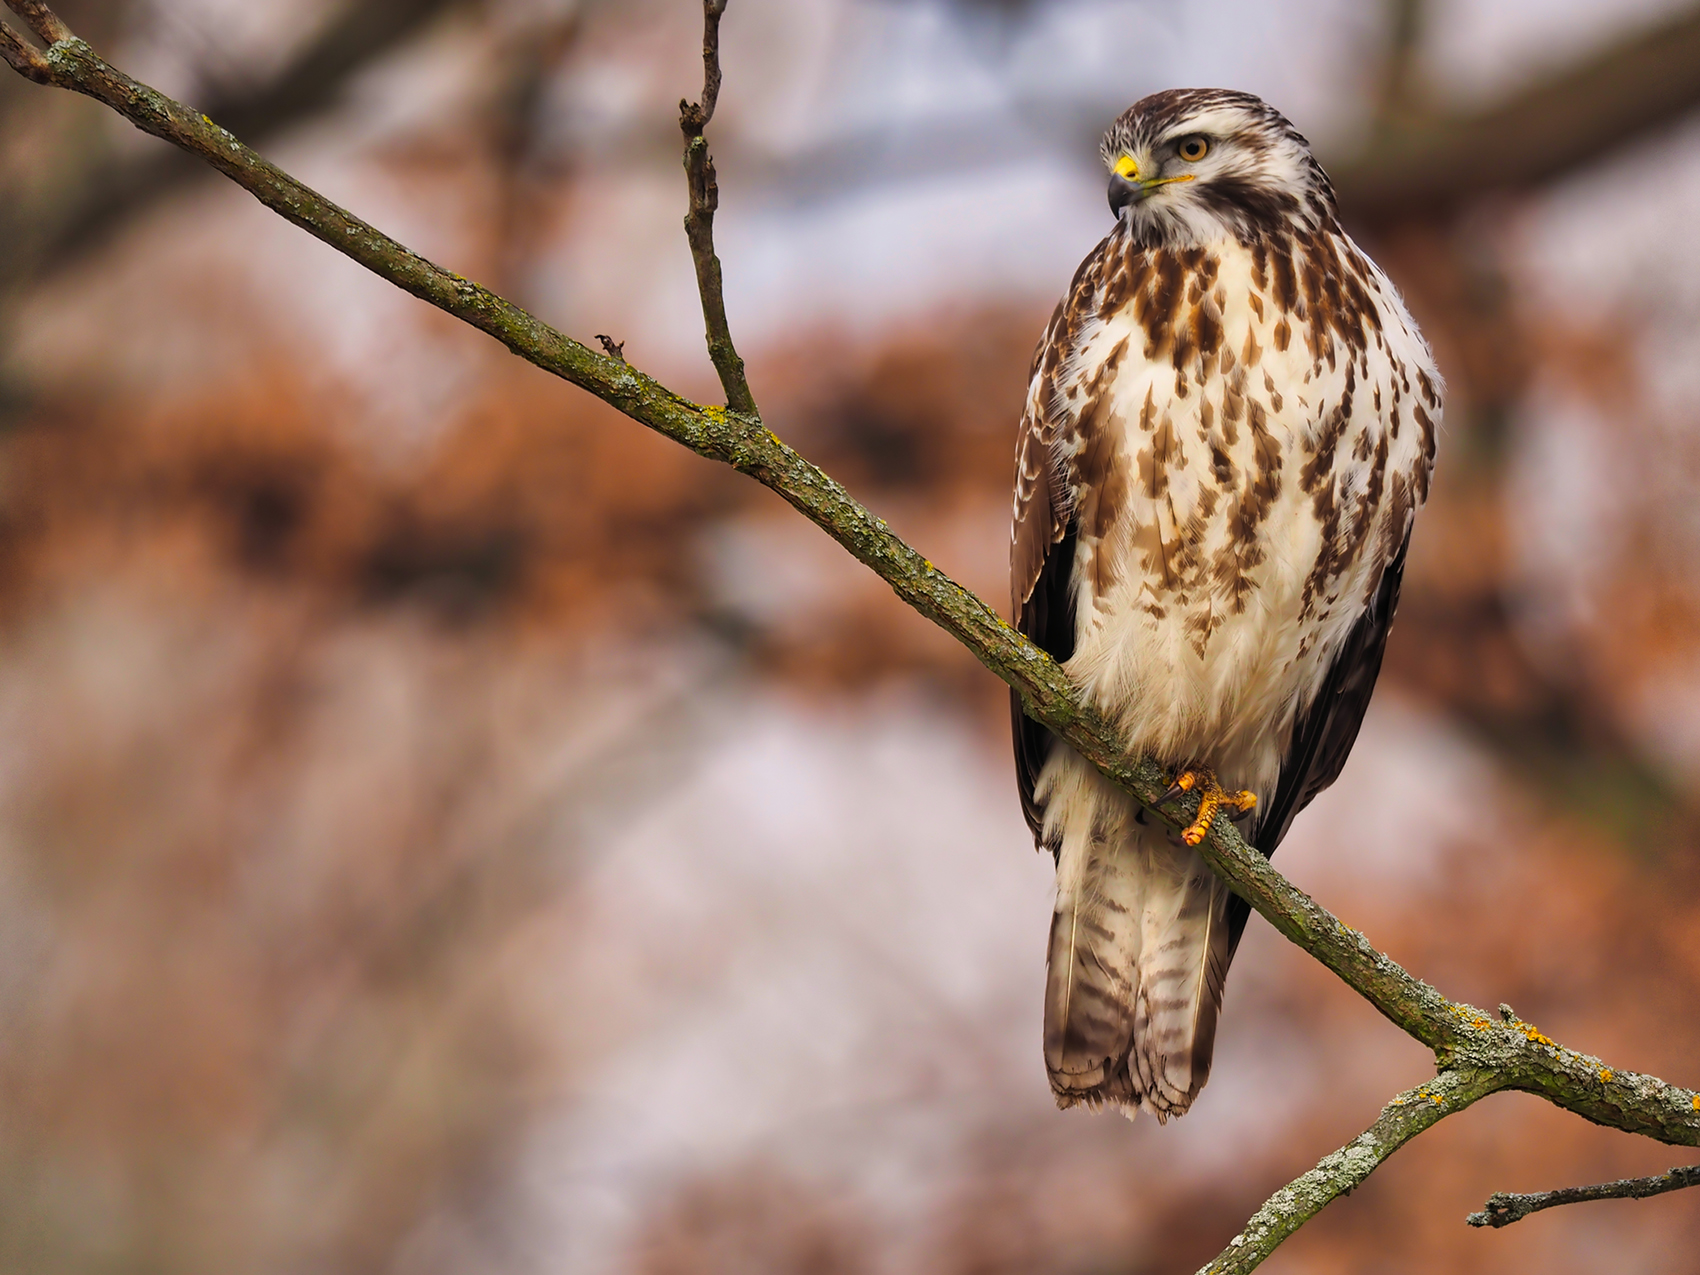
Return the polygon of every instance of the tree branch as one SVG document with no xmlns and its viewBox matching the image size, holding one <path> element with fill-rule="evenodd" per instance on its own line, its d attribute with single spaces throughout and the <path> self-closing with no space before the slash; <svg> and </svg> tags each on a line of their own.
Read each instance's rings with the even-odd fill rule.
<svg viewBox="0 0 1700 1275">
<path fill-rule="evenodd" d="M 1027 711 L 1173 827 L 1187 825 L 1196 810 L 1196 796 L 1156 809 L 1168 778 L 1154 762 L 1130 759 L 1118 730 L 1078 694 L 1060 666 L 972 593 L 953 581 L 849 496 L 848 491 L 761 425 L 738 363 L 719 364 L 731 410 L 692 403 L 619 359 L 594 352 L 492 292 L 419 256 L 270 164 L 204 116 L 129 78 L 68 33 L 45 53 L 46 83 L 94 97 L 147 132 L 207 161 L 274 211 L 393 284 L 494 337 L 517 355 L 585 389 L 637 421 L 709 458 L 731 465 L 774 491 L 884 579 L 904 602 L 948 632 L 1018 693 Z M 1333 1197 L 1362 1181 L 1385 1156 L 1441 1117 L 1499 1089 L 1525 1089 L 1597 1123 L 1672 1144 L 1700 1146 L 1700 1096 L 1651 1077 L 1621 1072 L 1558 1045 L 1507 1011 L 1497 1024 L 1478 1008 L 1451 1001 L 1395 963 L 1285 879 L 1223 819 L 1198 848 L 1214 871 L 1283 935 L 1327 966 L 1398 1027 L 1433 1049 L 1441 1072 L 1434 1082 L 1395 1100 L 1367 1133 L 1271 1198 L 1235 1247 L 1208 1270 L 1247 1271 Z M 710 0 L 705 31 L 705 93 L 687 151 L 687 171 L 706 175 L 704 211 L 711 213 L 712 171 L 700 134 L 718 89 L 714 45 L 722 0 Z M 719 297 L 719 268 L 702 222 L 706 252 L 697 259 L 707 312 Z M 30 0 L 6 0 L 32 24 L 46 9 Z M 722 350 L 735 359 L 728 335 Z"/>
<path fill-rule="evenodd" d="M 704 89 L 698 109 L 704 126 L 711 121 L 717 106 L 718 96 L 722 82 L 722 73 L 719 60 L 719 26 L 728 0 L 703 0 L 704 20 L 703 54 L 704 68 Z"/>
<path fill-rule="evenodd" d="M 40 84 L 52 84 L 52 76 L 45 58 L 39 50 L 24 40 L 6 22 L 0 21 L 0 58 L 26 78 Z"/>
<path fill-rule="evenodd" d="M 8 7 L 28 24 L 31 30 L 46 43 L 50 45 L 72 38 L 70 30 L 47 5 L 39 0 L 6 0 Z"/>
<path fill-rule="evenodd" d="M 1335 1198 L 1356 1188 L 1386 1159 L 1415 1136 L 1502 1086 L 1491 1072 L 1469 1069 L 1441 1071 L 1434 1080 L 1392 1098 L 1374 1124 L 1353 1142 L 1323 1158 L 1317 1166 L 1271 1196 L 1221 1254 L 1199 1270 L 1198 1275 L 1240 1275 L 1255 1268 L 1285 1240 Z"/>
<path fill-rule="evenodd" d="M 689 194 L 689 209 L 684 224 L 696 271 L 704 317 L 709 354 L 719 376 L 729 410 L 755 419 L 760 417 L 745 376 L 744 365 L 733 344 L 724 307 L 722 269 L 713 245 L 713 219 L 719 203 L 717 173 L 703 133 L 714 114 L 722 79 L 719 57 L 719 25 L 727 0 L 704 0 L 704 87 L 700 103 L 680 102 L 680 124 L 685 140 L 684 162 Z"/>
<path fill-rule="evenodd" d="M 1198 1275 L 1233 1275 L 1253 1269 L 1282 1242 L 1339 1194 L 1349 1193 L 1402 1144 L 1432 1125 L 1496 1091 L 1519 1090 L 1534 1093 L 1595 1123 L 1678 1145 L 1700 1145 L 1700 1095 L 1651 1077 L 1617 1072 L 1595 1059 L 1558 1046 L 1502 1003 L 1498 1025 L 1469 1005 L 1446 1001 L 1448 1013 L 1464 1027 L 1469 1036 L 1447 1050 L 1436 1051 L 1440 1069 L 1435 1080 L 1395 1097 L 1372 1128 L 1270 1197 L 1238 1237 Z M 1321 959 L 1319 953 L 1303 940 L 1293 940 Z M 1283 881 L 1284 889 L 1303 898 L 1302 893 Z"/>
<path fill-rule="evenodd" d="M 1488 1198 L 1483 1211 L 1469 1215 L 1467 1221 L 1470 1226 L 1500 1228 L 1514 1223 L 1533 1213 L 1557 1206 L 1606 1199 L 1641 1199 L 1700 1185 L 1700 1166 L 1679 1166 L 1659 1175 L 1535 1193 L 1496 1193 Z"/>
</svg>

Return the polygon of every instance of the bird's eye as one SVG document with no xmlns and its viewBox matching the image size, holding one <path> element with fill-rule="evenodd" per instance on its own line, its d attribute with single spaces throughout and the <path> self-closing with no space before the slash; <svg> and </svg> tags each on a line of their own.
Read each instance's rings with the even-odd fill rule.
<svg viewBox="0 0 1700 1275">
<path fill-rule="evenodd" d="M 1201 160 L 1209 153 L 1209 141 L 1200 135 L 1183 139 L 1177 146 L 1177 154 L 1183 160 L 1189 162 L 1197 162 Z"/>
</svg>

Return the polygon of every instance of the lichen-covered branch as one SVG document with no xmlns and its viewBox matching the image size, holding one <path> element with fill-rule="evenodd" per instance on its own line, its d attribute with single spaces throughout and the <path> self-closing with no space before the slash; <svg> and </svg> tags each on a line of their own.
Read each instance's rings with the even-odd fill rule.
<svg viewBox="0 0 1700 1275">
<path fill-rule="evenodd" d="M 1318 1165 L 1271 1196 L 1216 1258 L 1200 1269 L 1199 1275 L 1240 1275 L 1257 1267 L 1275 1248 L 1336 1197 L 1350 1192 L 1405 1143 L 1446 1116 L 1454 1114 L 1501 1087 L 1499 1078 L 1486 1069 L 1444 1069 L 1433 1080 L 1392 1098 L 1371 1127 L 1352 1142 L 1323 1158 Z"/>
<path fill-rule="evenodd" d="M 716 108 L 722 77 L 719 56 L 719 25 L 727 0 L 704 0 L 704 89 L 699 103 L 680 101 L 680 124 L 685 140 L 684 160 L 689 196 L 685 228 L 694 263 L 704 315 L 708 350 L 726 396 L 728 410 L 757 419 L 757 406 L 747 382 L 742 358 L 737 353 L 731 335 L 724 305 L 722 268 L 713 245 L 713 221 L 719 199 L 717 173 L 704 134 Z"/>
<path fill-rule="evenodd" d="M 126 75 L 100 58 L 83 40 L 72 38 L 55 44 L 42 56 L 51 84 L 100 100 L 139 128 L 207 161 L 275 212 L 386 280 L 493 337 L 522 358 L 586 390 L 636 420 L 708 458 L 727 463 L 771 488 L 887 581 L 903 600 L 952 634 L 1022 695 L 1038 718 L 1105 762 L 1121 757 L 1116 735 L 1096 713 L 1080 704 L 1057 663 L 1002 620 L 991 607 L 940 571 L 849 496 L 842 487 L 755 420 L 717 407 L 699 405 L 671 391 L 620 358 L 595 352 L 481 286 L 425 259 L 271 164 L 203 115 Z M 1155 766 L 1138 774 L 1125 764 L 1122 771 L 1151 798 L 1162 788 Z"/>
<path fill-rule="evenodd" d="M 1533 1213 L 1556 1206 L 1608 1199 L 1643 1199 L 1677 1190 L 1700 1186 L 1700 1166 L 1678 1166 L 1658 1175 L 1535 1193 L 1496 1193 L 1489 1198 L 1482 1211 L 1468 1216 L 1467 1221 L 1470 1226 L 1500 1228 L 1516 1222 Z"/>
<path fill-rule="evenodd" d="M 702 136 L 718 90 L 717 25 L 725 0 L 706 0 L 704 101 L 690 108 L 686 165 L 693 181 L 692 208 L 705 214 L 693 239 L 713 355 L 728 397 L 728 408 L 696 405 L 618 358 L 589 349 L 480 285 L 428 261 L 274 166 L 203 115 L 126 76 L 69 33 L 37 0 L 5 0 L 49 46 L 43 53 L 14 36 L 0 46 L 22 75 L 100 100 L 140 129 L 205 160 L 274 211 L 384 279 L 495 338 L 517 355 L 597 396 L 633 419 L 708 458 L 731 465 L 773 490 L 887 582 L 901 600 L 948 632 L 1018 693 L 1026 711 L 1151 808 L 1168 784 L 1157 764 L 1128 757 L 1118 730 L 1078 695 L 1060 665 L 876 519 L 839 484 L 761 425 L 728 333 L 717 354 L 716 332 L 726 332 L 718 263 L 712 251 L 713 172 Z M 1672 1144 L 1700 1146 L 1700 1096 L 1652 1077 L 1621 1072 L 1556 1044 L 1507 1010 L 1498 1022 L 1476 1008 L 1451 1001 L 1395 963 L 1284 878 L 1223 819 L 1199 848 L 1217 874 L 1286 937 L 1323 963 L 1395 1024 L 1435 1051 L 1441 1075 L 1423 1089 L 1446 1100 L 1426 1107 L 1404 1096 L 1357 1142 L 1328 1158 L 1264 1205 L 1222 1270 L 1247 1271 L 1297 1227 L 1426 1125 L 1498 1088 L 1527 1090 L 1595 1122 Z M 1178 827 L 1190 822 L 1198 799 L 1189 796 L 1152 814 Z"/>
<path fill-rule="evenodd" d="M 1471 1006 L 1445 1002 L 1462 1035 L 1442 1056 L 1442 1065 L 1435 1079 L 1393 1099 L 1367 1132 L 1270 1197 L 1236 1239 L 1198 1275 L 1227 1275 L 1251 1270 L 1289 1236 L 1337 1196 L 1352 1190 L 1409 1138 L 1490 1094 L 1504 1090 L 1521 1090 L 1537 1094 L 1596 1123 L 1673 1144 L 1700 1145 L 1700 1094 L 1639 1074 L 1614 1071 L 1599 1060 L 1561 1047 L 1502 1004 L 1496 1023 Z"/>
</svg>

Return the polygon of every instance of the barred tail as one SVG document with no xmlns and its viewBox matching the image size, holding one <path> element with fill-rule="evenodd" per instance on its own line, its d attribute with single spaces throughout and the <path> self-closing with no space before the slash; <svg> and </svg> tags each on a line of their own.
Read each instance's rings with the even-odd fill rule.
<svg viewBox="0 0 1700 1275">
<path fill-rule="evenodd" d="M 1052 792 L 1060 843 L 1057 900 L 1051 929 L 1045 1002 L 1044 1054 L 1051 1085 L 1060 1106 L 1113 1102 L 1133 1113 L 1142 1106 L 1162 1119 L 1186 1112 L 1208 1077 L 1224 983 L 1233 948 L 1228 921 L 1229 895 L 1197 853 L 1167 829 L 1145 820 L 1129 797 L 1091 777 L 1072 784 L 1063 779 Z"/>
</svg>

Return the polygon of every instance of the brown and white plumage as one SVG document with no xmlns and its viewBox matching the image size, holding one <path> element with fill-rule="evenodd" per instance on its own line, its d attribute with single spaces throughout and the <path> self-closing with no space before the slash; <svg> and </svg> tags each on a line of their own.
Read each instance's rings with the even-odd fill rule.
<svg viewBox="0 0 1700 1275">
<path fill-rule="evenodd" d="M 1175 90 L 1146 97 L 1121 116 L 1103 140 L 1117 225 L 1082 264 L 1037 349 L 1018 445 L 1011 565 L 1015 618 L 1124 729 L 1134 750 L 1172 766 L 1203 765 L 1259 797 L 1247 836 L 1272 853 L 1298 811 L 1337 777 L 1358 732 L 1393 616 L 1412 518 L 1427 494 L 1442 400 L 1433 358 L 1393 287 L 1338 225 L 1331 186 L 1292 124 L 1254 96 L 1219 90 Z M 1207 1079 L 1226 972 L 1249 914 L 1192 851 L 1012 703 L 1021 803 L 1039 845 L 1057 857 L 1058 889 L 1049 956 L 1043 1045 L 1058 1103 L 1108 1101 L 1165 1116 L 1185 1112 Z"/>
</svg>

